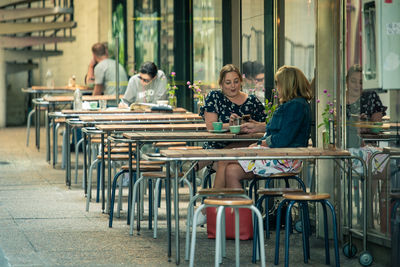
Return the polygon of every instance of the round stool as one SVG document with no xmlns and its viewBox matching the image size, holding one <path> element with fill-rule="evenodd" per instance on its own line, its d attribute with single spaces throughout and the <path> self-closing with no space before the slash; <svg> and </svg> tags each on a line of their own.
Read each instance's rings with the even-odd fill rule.
<svg viewBox="0 0 400 267">
<path fill-rule="evenodd" d="M 205 189 L 200 189 L 197 194 L 190 199 L 188 206 L 187 214 L 186 233 L 185 256 L 185 260 L 189 260 L 190 232 L 190 226 L 195 224 L 189 222 L 193 221 L 193 206 L 196 200 L 200 198 L 213 197 L 228 197 L 230 198 L 235 197 L 248 198 L 246 194 L 244 189 L 238 188 L 207 188 Z"/>
<path fill-rule="evenodd" d="M 266 207 L 268 207 L 269 203 L 269 198 L 278 197 L 282 197 L 283 194 L 288 193 L 302 193 L 303 191 L 302 189 L 290 188 L 264 188 L 266 189 L 261 189 L 257 191 L 258 195 L 261 195 L 256 204 L 256 207 L 260 210 L 262 202 L 265 200 L 266 202 Z M 257 245 L 258 236 L 257 232 L 254 232 L 253 243 L 253 251 L 252 262 L 255 263 L 257 259 L 257 252 L 259 248 Z M 267 208 L 265 215 L 265 218 L 264 225 L 266 233 L 266 237 L 268 240 L 270 236 L 269 229 L 269 213 Z M 254 229 L 255 228 L 257 227 L 257 221 L 255 221 Z"/>
<path fill-rule="evenodd" d="M 329 244 L 328 227 L 326 206 L 328 206 L 331 211 L 332 215 L 333 232 L 335 256 L 335 263 L 337 267 L 340 266 L 339 259 L 339 254 L 336 216 L 333 205 L 328 200 L 331 195 L 324 193 L 319 194 L 315 193 L 286 193 L 282 195 L 284 199 L 278 206 L 277 225 L 280 225 L 281 213 L 281 208 L 285 202 L 289 202 L 286 213 L 285 243 L 285 267 L 289 265 L 289 238 L 290 232 L 288 226 L 290 222 L 289 219 L 292 207 L 295 203 L 299 203 L 303 228 L 302 234 L 303 238 L 303 250 L 304 262 L 307 263 L 310 257 L 309 250 L 309 245 L 308 236 L 309 238 L 308 216 L 306 208 L 308 202 L 317 202 L 321 203 L 323 209 L 324 223 L 325 250 L 326 264 L 330 265 Z M 275 255 L 275 265 L 279 264 L 279 252 L 280 230 L 277 226 L 276 234 Z"/>
<path fill-rule="evenodd" d="M 202 209 L 206 207 L 217 207 L 216 230 L 215 264 L 213 265 L 218 266 L 222 261 L 222 254 L 225 253 L 225 234 L 224 211 L 226 207 L 230 207 L 234 209 L 235 213 L 235 250 L 236 266 L 240 266 L 239 235 L 239 212 L 238 208 L 244 208 L 251 209 L 257 217 L 258 221 L 259 241 L 260 247 L 264 247 L 263 229 L 262 222 L 262 217 L 260 212 L 253 204 L 252 200 L 244 198 L 207 198 L 201 206 L 195 212 L 193 220 L 193 225 L 196 225 L 197 219 Z M 196 237 L 196 227 L 193 227 L 192 231 L 192 235 L 190 257 L 190 261 L 189 266 L 194 267 L 194 260 Z M 265 254 L 264 249 L 261 249 L 261 266 L 265 266 Z"/>
</svg>

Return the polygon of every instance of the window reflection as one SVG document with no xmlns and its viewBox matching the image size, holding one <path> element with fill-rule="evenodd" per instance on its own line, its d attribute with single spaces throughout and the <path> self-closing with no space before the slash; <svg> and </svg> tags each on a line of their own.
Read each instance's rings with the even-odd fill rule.
<svg viewBox="0 0 400 267">
<path fill-rule="evenodd" d="M 296 66 L 303 71 L 310 82 L 314 76 L 315 58 L 314 59 L 315 36 L 315 22 L 314 1 L 306 0 L 293 0 L 291 1 L 284 1 L 284 22 L 282 26 L 284 31 L 284 60 L 283 64 Z"/>
<path fill-rule="evenodd" d="M 249 94 L 255 94 L 264 103 L 264 90 L 265 86 L 264 81 L 264 72 L 265 74 L 264 64 L 264 0 L 246 0 L 242 2 L 242 72 L 244 76 L 243 90 Z"/>
<path fill-rule="evenodd" d="M 222 58 L 222 0 L 193 0 L 193 45 L 194 49 L 193 53 L 194 63 L 194 73 L 194 81 L 198 81 L 201 80 L 203 85 L 204 85 L 209 89 L 218 87 L 217 82 L 218 76 L 223 63 Z"/>
</svg>

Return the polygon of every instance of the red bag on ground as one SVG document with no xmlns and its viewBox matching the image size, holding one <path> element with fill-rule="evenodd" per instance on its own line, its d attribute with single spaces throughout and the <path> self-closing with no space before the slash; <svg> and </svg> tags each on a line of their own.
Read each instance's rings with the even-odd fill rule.
<svg viewBox="0 0 400 267">
<path fill-rule="evenodd" d="M 239 208 L 239 226 L 240 240 L 248 240 L 253 238 L 252 210 L 244 208 Z M 226 235 L 226 239 L 235 239 L 235 218 L 234 209 L 227 207 L 225 210 L 225 219 Z M 206 207 L 207 221 L 207 233 L 209 239 L 215 239 L 216 229 L 216 224 L 217 208 L 213 207 Z"/>
</svg>

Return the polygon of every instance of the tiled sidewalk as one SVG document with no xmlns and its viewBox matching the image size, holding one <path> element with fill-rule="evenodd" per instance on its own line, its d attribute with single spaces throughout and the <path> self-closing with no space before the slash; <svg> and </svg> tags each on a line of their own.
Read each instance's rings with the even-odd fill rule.
<svg viewBox="0 0 400 267">
<path fill-rule="evenodd" d="M 126 203 L 121 217 L 114 220 L 113 228 L 108 228 L 108 216 L 101 213 L 101 204 L 92 201 L 89 212 L 85 211 L 85 199 L 80 180 L 69 189 L 65 185 L 65 173 L 58 165 L 55 170 L 45 160 L 44 139 L 40 152 L 34 146 L 34 138 L 32 134 L 29 148 L 25 146 L 25 127 L 0 129 L 0 266 L 161 266 L 175 266 L 173 253 L 172 262 L 168 262 L 167 252 L 165 212 L 165 202 L 159 210 L 161 219 L 157 239 L 152 239 L 152 231 L 147 229 L 147 222 L 143 220 L 141 235 L 129 236 L 129 228 L 126 224 Z M 323 266 L 325 259 L 323 241 L 311 238 L 311 259 L 308 265 L 303 263 L 300 234 L 294 234 L 291 239 L 290 262 L 292 266 Z M 214 240 L 207 239 L 206 228 L 199 228 L 196 251 L 197 266 L 212 266 L 214 258 Z M 251 251 L 252 241 L 241 241 L 241 266 L 254 266 L 251 262 Z M 267 266 L 273 266 L 274 234 L 271 239 L 266 241 L 266 250 Z M 234 265 L 234 241 L 227 241 L 227 257 L 224 261 L 224 266 Z M 188 263 L 184 261 L 184 231 L 185 221 L 181 219 L 181 265 L 186 267 Z M 347 259 L 340 253 L 342 266 L 359 266 L 357 259 Z M 185 193 L 181 199 L 181 210 L 184 215 L 188 197 Z M 283 251 L 281 251 L 281 266 L 283 266 Z M 373 266 L 386 266 L 375 262 Z M 331 248 L 331 258 L 333 263 L 333 252 Z M 147 219 L 147 207 L 144 218 Z M 44 138 L 44 132 L 40 136 Z"/>
</svg>

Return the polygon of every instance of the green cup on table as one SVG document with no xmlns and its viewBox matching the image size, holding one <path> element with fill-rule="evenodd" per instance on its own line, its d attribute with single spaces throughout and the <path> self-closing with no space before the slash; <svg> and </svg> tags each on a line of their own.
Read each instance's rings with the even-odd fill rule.
<svg viewBox="0 0 400 267">
<path fill-rule="evenodd" d="M 213 122 L 212 125 L 214 130 L 217 131 L 221 131 L 223 126 L 223 123 L 221 122 Z"/>
</svg>

